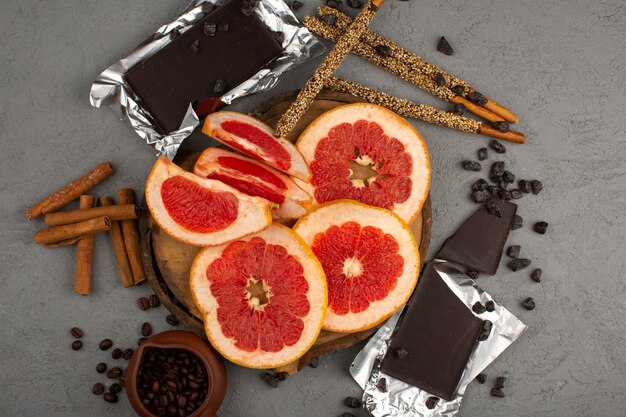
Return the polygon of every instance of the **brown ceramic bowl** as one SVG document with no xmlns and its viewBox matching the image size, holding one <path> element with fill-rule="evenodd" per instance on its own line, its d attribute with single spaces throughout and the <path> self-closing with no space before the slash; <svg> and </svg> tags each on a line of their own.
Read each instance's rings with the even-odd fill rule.
<svg viewBox="0 0 626 417">
<path fill-rule="evenodd" d="M 129 362 L 125 375 L 126 381 L 126 392 L 131 405 L 137 414 L 142 417 L 157 417 L 144 406 L 137 390 L 137 380 L 142 358 L 146 349 L 150 348 L 175 349 L 185 349 L 197 355 L 204 365 L 207 371 L 208 383 L 208 393 L 202 405 L 188 417 L 214 417 L 224 398 L 227 385 L 227 375 L 222 357 L 215 351 L 208 341 L 203 339 L 192 333 L 184 331 L 175 330 L 159 333 L 149 338 L 137 348 Z"/>
</svg>

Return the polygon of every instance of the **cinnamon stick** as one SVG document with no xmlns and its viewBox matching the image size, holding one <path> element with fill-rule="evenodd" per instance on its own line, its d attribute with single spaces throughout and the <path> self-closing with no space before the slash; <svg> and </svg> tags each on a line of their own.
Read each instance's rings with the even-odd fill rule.
<svg viewBox="0 0 626 417">
<path fill-rule="evenodd" d="M 89 295 L 93 257 L 94 241 L 94 234 L 88 234 L 81 238 L 77 243 L 75 273 L 75 284 L 74 288 L 75 292 L 84 295 Z M 96 197 L 88 195 L 81 195 L 80 197 L 79 204 L 80 208 L 85 209 L 96 206 Z"/>
<path fill-rule="evenodd" d="M 39 244 L 47 244 L 54 243 L 86 235 L 105 231 L 110 229 L 111 225 L 110 219 L 107 217 L 99 217 L 81 222 L 65 225 L 52 227 L 40 230 L 35 233 L 35 242 Z"/>
<path fill-rule="evenodd" d="M 137 284 L 145 280 L 145 274 L 143 268 L 141 257 L 141 248 L 140 235 L 137 222 L 136 220 L 122 220 L 120 223 L 125 247 L 132 273 L 134 284 Z M 134 191 L 128 187 L 123 189 L 118 189 L 118 200 L 119 204 L 135 204 L 135 198 Z"/>
<path fill-rule="evenodd" d="M 109 218 L 112 222 L 122 220 L 138 219 L 138 208 L 133 204 L 127 204 L 125 205 L 113 205 L 88 208 L 45 214 L 45 223 L 49 226 L 55 226 L 79 222 L 93 218 L 105 216 Z"/>
<path fill-rule="evenodd" d="M 50 248 L 55 248 L 67 246 L 72 245 L 78 242 L 83 236 L 79 236 L 77 237 L 76 237 L 59 241 L 45 244 L 45 247 Z"/>
<path fill-rule="evenodd" d="M 121 282 L 124 288 L 127 288 L 134 285 L 134 282 L 131 268 L 126 251 L 123 237 L 121 227 L 118 221 L 111 219 L 112 221 L 110 230 L 108 232 L 109 237 L 113 250 L 118 271 L 120 275 Z M 109 207 L 113 207 L 113 200 L 109 197 L 102 197 L 100 200 L 101 205 L 105 208 Z"/>
<path fill-rule="evenodd" d="M 113 174 L 113 168 L 109 162 L 103 162 L 86 175 L 73 181 L 51 195 L 36 204 L 28 210 L 27 215 L 28 219 L 31 220 L 44 214 L 52 212 L 68 204 Z"/>
</svg>

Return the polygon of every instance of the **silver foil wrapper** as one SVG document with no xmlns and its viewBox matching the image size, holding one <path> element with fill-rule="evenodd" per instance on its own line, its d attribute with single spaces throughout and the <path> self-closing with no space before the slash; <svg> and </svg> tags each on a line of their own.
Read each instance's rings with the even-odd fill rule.
<svg viewBox="0 0 626 417">
<path fill-rule="evenodd" d="M 478 315 L 472 311 L 472 313 L 484 320 L 490 320 L 493 324 L 491 334 L 487 340 L 479 342 L 469 359 L 458 386 L 456 397 L 448 402 L 440 398 L 433 409 L 428 409 L 425 404 L 426 400 L 433 395 L 425 391 L 381 372 L 381 364 L 389 346 L 392 335 L 403 310 L 397 312 L 380 328 L 356 357 L 351 366 L 350 373 L 356 381 L 364 390 L 363 405 L 373 416 L 388 417 L 396 416 L 411 417 L 454 417 L 459 411 L 464 393 L 469 383 L 493 361 L 526 330 L 527 326 L 502 306 L 495 302 L 495 310 Z M 473 304 L 479 301 L 484 304 L 488 301 L 494 301 L 491 296 L 478 287 L 474 281 L 445 261 L 436 259 L 431 263 L 439 276 L 466 306 L 471 310 Z M 387 389 L 385 393 L 376 387 L 381 377 L 386 379 Z"/>
<path fill-rule="evenodd" d="M 179 129 L 163 136 L 149 112 L 142 104 L 125 80 L 125 73 L 135 65 L 158 51 L 171 41 L 170 33 L 175 30 L 184 32 L 203 16 L 202 7 L 205 3 L 219 3 L 221 0 L 194 0 L 183 13 L 174 20 L 162 26 L 147 40 L 141 44 L 127 56 L 112 65 L 101 73 L 93 82 L 90 93 L 90 104 L 98 108 L 107 103 L 121 118 L 129 121 L 133 130 L 147 143 L 155 148 L 158 155 L 173 158 L 184 139 L 188 137 L 199 124 L 199 118 L 190 105 Z M 281 75 L 287 71 L 324 52 L 325 48 L 308 30 L 301 25 L 291 10 L 283 0 L 263 0 L 258 2 L 255 10 L 256 14 L 270 31 L 283 33 L 282 42 L 283 52 L 247 80 L 224 94 L 220 99 L 225 104 L 230 104 L 236 99 L 252 94 L 269 90 L 277 84 Z"/>
</svg>

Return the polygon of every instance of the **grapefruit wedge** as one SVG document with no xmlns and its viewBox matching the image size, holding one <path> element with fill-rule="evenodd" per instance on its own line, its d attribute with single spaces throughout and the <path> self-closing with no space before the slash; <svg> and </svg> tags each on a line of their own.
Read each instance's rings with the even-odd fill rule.
<svg viewBox="0 0 626 417">
<path fill-rule="evenodd" d="M 224 150 L 216 148 L 207 148 L 199 157 L 194 168 L 194 173 L 204 178 L 215 179 L 221 181 L 242 192 L 249 195 L 262 197 L 276 204 L 278 208 L 272 209 L 272 217 L 276 219 L 296 219 L 307 213 L 312 203 L 312 197 L 295 183 L 286 175 L 264 164 L 243 156 Z"/>
<path fill-rule="evenodd" d="M 269 226 L 272 220 L 270 211 L 272 203 L 265 199 L 244 194 L 217 180 L 206 179 L 185 171 L 164 157 L 160 157 L 156 162 L 147 180 L 145 194 L 148 207 L 154 219 L 161 228 L 175 239 L 196 246 L 208 246 L 219 245 L 259 231 Z"/>
<path fill-rule="evenodd" d="M 203 133 L 230 147 L 256 159 L 262 161 L 275 168 L 306 182 L 310 180 L 311 172 L 308 165 L 300 153 L 292 143 L 283 138 L 276 138 L 271 128 L 253 117 L 241 113 L 229 111 L 219 111 L 211 114 L 207 117 L 202 129 Z"/>
<path fill-rule="evenodd" d="M 319 205 L 298 221 L 293 229 L 311 248 L 323 266 L 328 286 L 328 307 L 323 329 L 336 332 L 356 332 L 372 328 L 381 323 L 406 303 L 413 291 L 419 275 L 420 258 L 417 243 L 407 224 L 391 211 L 366 205 L 352 200 L 339 200 Z"/>
<path fill-rule="evenodd" d="M 296 146 L 312 169 L 311 183 L 300 185 L 313 196 L 317 204 L 339 199 L 350 199 L 391 210 L 409 224 L 414 220 L 428 196 L 431 172 L 428 151 L 425 143 L 415 128 L 407 121 L 390 110 L 369 103 L 357 103 L 340 106 L 325 113 L 312 122 L 299 137 Z"/>
<path fill-rule="evenodd" d="M 237 364 L 252 368 L 273 368 L 285 365 L 299 358 L 310 348 L 317 338 L 324 320 L 327 301 L 326 283 L 322 267 L 307 245 L 289 228 L 276 224 L 259 233 L 221 246 L 202 249 L 194 260 L 190 275 L 190 287 L 195 302 L 204 316 L 205 331 L 210 342 L 225 358 Z"/>
</svg>

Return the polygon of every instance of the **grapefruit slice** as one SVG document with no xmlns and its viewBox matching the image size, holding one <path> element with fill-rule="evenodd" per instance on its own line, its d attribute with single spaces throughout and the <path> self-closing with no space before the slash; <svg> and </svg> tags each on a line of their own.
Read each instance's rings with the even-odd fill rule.
<svg viewBox="0 0 626 417">
<path fill-rule="evenodd" d="M 428 150 L 417 130 L 407 121 L 393 112 L 377 105 L 365 103 L 356 103 L 337 107 L 321 115 L 308 126 L 295 144 L 311 167 L 312 175 L 310 183 L 302 185 L 314 198 L 317 204 L 339 199 L 350 199 L 391 210 L 409 224 L 414 220 L 428 196 L 431 174 Z"/>
<path fill-rule="evenodd" d="M 296 219 L 307 213 L 312 203 L 312 197 L 298 186 L 286 175 L 264 164 L 226 150 L 215 148 L 207 148 L 199 157 L 194 168 L 194 173 L 202 177 L 219 180 L 248 195 L 262 197 L 276 204 L 278 208 L 272 209 L 272 217 L 276 219 Z"/>
<path fill-rule="evenodd" d="M 311 179 L 311 172 L 308 165 L 300 153 L 292 143 L 283 138 L 276 138 L 271 128 L 253 117 L 241 113 L 229 111 L 219 111 L 211 114 L 207 117 L 202 129 L 203 133 L 232 148 L 254 158 L 264 162 L 273 167 L 306 182 Z"/>
<path fill-rule="evenodd" d="M 374 327 L 390 316 L 407 302 L 417 282 L 419 272 L 420 258 L 417 243 L 407 224 L 391 211 L 366 205 L 352 200 L 341 200 L 318 205 L 309 213 L 298 220 L 293 229 L 311 248 L 323 266 L 327 281 L 329 303 L 323 329 L 337 332 L 357 332 Z"/>
<path fill-rule="evenodd" d="M 157 224 L 173 238 L 192 245 L 201 246 L 219 245 L 266 228 L 272 223 L 270 209 L 272 203 L 265 199 L 244 194 L 219 181 L 202 178 L 192 173 L 186 172 L 164 157 L 160 157 L 156 162 L 147 180 L 145 194 L 148 207 Z"/>
<path fill-rule="evenodd" d="M 275 368 L 295 361 L 309 349 L 318 337 L 325 315 L 327 300 L 326 283 L 322 267 L 307 245 L 289 228 L 276 224 L 259 233 L 222 246 L 206 248 L 199 252 L 192 265 L 190 276 L 190 287 L 195 302 L 203 314 L 206 333 L 210 342 L 225 358 L 239 365 L 254 368 Z"/>
</svg>

